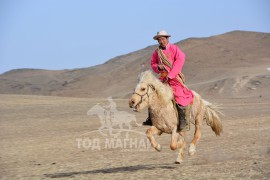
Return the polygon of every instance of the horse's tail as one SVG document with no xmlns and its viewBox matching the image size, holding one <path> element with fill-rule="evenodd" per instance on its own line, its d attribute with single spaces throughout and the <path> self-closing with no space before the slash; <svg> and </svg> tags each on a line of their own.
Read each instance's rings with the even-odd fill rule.
<svg viewBox="0 0 270 180">
<path fill-rule="evenodd" d="M 207 125 L 209 125 L 218 137 L 223 130 L 223 128 L 221 120 L 219 116 L 219 114 L 223 114 L 218 110 L 218 108 L 217 106 L 212 104 L 207 101 L 203 100 L 203 102 L 205 106 L 205 111 L 204 118 L 206 121 Z"/>
</svg>

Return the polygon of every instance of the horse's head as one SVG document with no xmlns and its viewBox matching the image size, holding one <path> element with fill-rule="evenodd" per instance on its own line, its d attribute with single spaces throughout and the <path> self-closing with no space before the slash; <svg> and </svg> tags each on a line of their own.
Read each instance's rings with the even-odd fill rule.
<svg viewBox="0 0 270 180">
<path fill-rule="evenodd" d="M 129 99 L 129 104 L 130 108 L 134 108 L 135 109 L 133 110 L 138 112 L 147 106 L 148 106 L 149 102 L 150 99 L 152 94 L 155 89 L 154 86 L 145 82 L 140 82 L 136 87 L 134 92 L 130 100 Z"/>
<path fill-rule="evenodd" d="M 129 104 L 130 108 L 134 108 L 134 111 L 139 111 L 151 104 L 151 100 L 153 96 L 153 94 L 156 94 L 159 101 L 160 101 L 164 104 L 166 104 L 172 100 L 173 98 L 173 94 L 170 87 L 168 85 L 164 85 L 159 79 L 155 77 L 151 71 L 146 71 L 142 73 L 141 73 L 139 77 L 139 81 L 130 100 L 129 99 Z"/>
<path fill-rule="evenodd" d="M 134 108 L 135 109 L 133 110 L 138 112 L 149 105 L 149 102 L 154 91 L 156 90 L 154 84 L 156 80 L 156 78 L 152 73 L 151 71 L 144 71 L 146 72 L 142 72 L 139 77 L 139 81 L 130 100 L 129 99 L 129 104 L 130 108 Z"/>
</svg>

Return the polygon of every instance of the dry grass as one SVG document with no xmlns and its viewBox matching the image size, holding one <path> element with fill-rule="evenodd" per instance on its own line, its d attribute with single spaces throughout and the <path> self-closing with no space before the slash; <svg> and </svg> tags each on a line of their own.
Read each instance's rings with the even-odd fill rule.
<svg viewBox="0 0 270 180">
<path fill-rule="evenodd" d="M 140 178 L 163 179 L 268 179 L 270 175 L 270 139 L 269 135 L 270 123 L 270 103 L 269 99 L 248 98 L 244 99 L 217 99 L 216 102 L 222 103 L 225 115 L 223 119 L 224 132 L 220 137 L 216 137 L 210 128 L 204 123 L 202 139 L 197 148 L 197 154 L 192 157 L 188 157 L 186 152 L 184 164 L 178 165 L 173 164 L 176 152 L 171 151 L 169 147 L 170 135 L 163 135 L 156 138 L 163 147 L 163 151 L 159 153 L 154 151 L 138 152 L 123 152 L 121 148 L 94 150 L 83 148 L 78 148 L 76 138 L 88 133 L 89 138 L 96 137 L 102 139 L 107 138 L 97 133 L 90 133 L 100 128 L 100 120 L 95 116 L 87 116 L 86 112 L 96 103 L 107 104 L 106 99 L 69 98 L 59 97 L 5 95 L 0 95 L 0 110 L 1 114 L 0 123 L 0 179 L 48 179 L 52 178 L 93 179 L 124 179 L 131 178 L 136 179 Z M 119 110 L 133 113 L 128 107 L 128 100 L 124 99 L 115 100 Z M 141 123 L 146 117 L 146 112 L 136 114 L 137 121 Z M 147 127 L 132 127 L 135 131 L 144 133 Z M 193 129 L 188 134 L 187 140 L 190 141 Z"/>
</svg>

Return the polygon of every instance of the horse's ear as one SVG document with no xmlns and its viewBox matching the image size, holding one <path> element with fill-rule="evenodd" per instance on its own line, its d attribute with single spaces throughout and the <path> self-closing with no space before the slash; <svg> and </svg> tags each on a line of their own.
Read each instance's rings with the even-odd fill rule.
<svg viewBox="0 0 270 180">
<path fill-rule="evenodd" d="M 149 85 L 152 89 L 153 90 L 155 91 L 156 89 L 154 85 L 153 84 L 149 84 Z"/>
</svg>

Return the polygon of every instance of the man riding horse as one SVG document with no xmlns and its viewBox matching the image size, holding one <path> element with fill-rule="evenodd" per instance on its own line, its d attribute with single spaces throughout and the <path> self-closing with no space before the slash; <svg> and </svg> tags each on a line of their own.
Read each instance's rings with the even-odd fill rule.
<svg viewBox="0 0 270 180">
<path fill-rule="evenodd" d="M 172 89 L 176 103 L 177 111 L 178 109 L 179 125 L 179 131 L 187 130 L 189 127 L 190 108 L 190 104 L 193 100 L 194 96 L 191 90 L 188 89 L 185 85 L 185 80 L 183 75 L 181 71 L 185 61 L 185 54 L 180 50 L 178 46 L 169 43 L 169 37 L 172 35 L 168 35 L 166 31 L 161 31 L 156 34 L 153 39 L 158 41 L 159 45 L 154 52 L 151 59 L 151 66 L 154 72 L 161 74 L 159 79 L 164 83 L 168 83 Z M 149 115 L 145 122 L 143 122 L 143 125 L 152 125 L 151 117 L 149 112 Z"/>
</svg>

